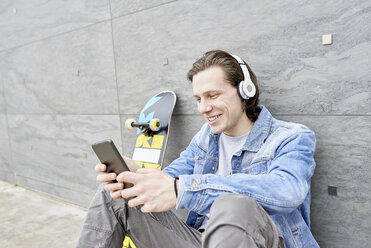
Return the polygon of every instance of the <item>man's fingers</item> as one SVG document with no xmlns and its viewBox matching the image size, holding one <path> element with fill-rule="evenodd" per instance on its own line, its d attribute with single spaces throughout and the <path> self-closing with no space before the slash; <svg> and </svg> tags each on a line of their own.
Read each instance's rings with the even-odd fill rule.
<svg viewBox="0 0 371 248">
<path fill-rule="evenodd" d="M 117 177 L 115 173 L 102 173 L 104 174 L 99 174 L 97 177 L 97 181 L 102 182 L 111 182 L 111 181 L 116 179 L 116 177 Z"/>
<path fill-rule="evenodd" d="M 105 185 L 104 188 L 107 191 L 111 191 L 111 192 L 119 190 L 121 190 L 125 187 L 123 187 L 123 183 L 109 183 Z"/>
<path fill-rule="evenodd" d="M 137 196 L 139 197 L 136 197 L 128 201 L 128 206 L 130 207 L 134 207 L 144 204 L 144 200 L 142 196 Z"/>
<path fill-rule="evenodd" d="M 141 211 L 144 213 L 147 213 L 154 212 L 152 208 L 149 204 L 145 204 L 141 207 Z"/>
<path fill-rule="evenodd" d="M 111 192 L 110 195 L 113 199 L 123 199 L 121 196 L 121 190 L 119 190 L 117 191 Z"/>
<path fill-rule="evenodd" d="M 139 168 L 136 172 L 140 174 L 147 174 L 155 172 L 159 172 L 159 169 L 155 168 Z"/>
<path fill-rule="evenodd" d="M 126 171 L 119 174 L 116 179 L 118 182 L 122 182 L 136 184 L 136 183 L 139 179 L 140 175 L 139 175 L 134 172 L 133 172 Z"/>
<path fill-rule="evenodd" d="M 135 172 L 136 172 L 138 168 L 140 168 L 138 164 L 136 162 L 129 158 L 125 156 L 122 156 L 125 162 L 130 170 L 130 171 Z"/>
<path fill-rule="evenodd" d="M 121 196 L 126 199 L 132 198 L 133 197 L 137 197 L 137 196 L 142 194 L 143 192 L 143 190 L 141 186 L 140 185 L 136 185 L 127 189 L 123 188 L 125 189 L 121 191 Z"/>
<path fill-rule="evenodd" d="M 118 182 L 122 182 L 136 184 L 141 180 L 144 179 L 143 174 L 147 174 L 155 172 L 159 172 L 161 173 L 158 169 L 154 168 L 139 168 L 136 172 L 126 171 L 119 174 L 116 179 Z"/>
<path fill-rule="evenodd" d="M 104 164 L 98 164 L 95 166 L 95 170 L 98 172 L 106 172 L 106 165 Z"/>
</svg>

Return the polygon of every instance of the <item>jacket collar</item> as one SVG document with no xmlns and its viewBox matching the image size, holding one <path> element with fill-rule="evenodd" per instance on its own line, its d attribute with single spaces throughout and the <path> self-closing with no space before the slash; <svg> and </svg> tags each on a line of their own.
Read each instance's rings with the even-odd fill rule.
<svg viewBox="0 0 371 248">
<path fill-rule="evenodd" d="M 245 150 L 253 152 L 258 152 L 261 147 L 267 138 L 268 137 L 272 122 L 272 118 L 273 118 L 271 114 L 265 106 L 261 105 L 257 106 L 260 108 L 260 113 L 251 130 L 250 131 L 242 150 Z M 214 141 L 218 141 L 220 134 L 214 134 L 210 129 L 210 138 L 214 139 Z M 240 155 L 241 152 L 238 152 L 237 155 Z"/>
<path fill-rule="evenodd" d="M 259 150 L 267 138 L 268 137 L 272 122 L 272 116 L 271 114 L 265 106 L 261 105 L 259 105 L 260 110 L 261 110 L 257 120 L 255 122 L 248 136 L 245 144 L 242 149 L 242 150 L 246 150 L 254 152 L 260 151 Z"/>
</svg>

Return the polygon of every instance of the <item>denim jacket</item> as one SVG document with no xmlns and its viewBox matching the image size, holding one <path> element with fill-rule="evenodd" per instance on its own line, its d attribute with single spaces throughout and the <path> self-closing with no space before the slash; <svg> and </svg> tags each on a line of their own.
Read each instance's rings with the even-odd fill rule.
<svg viewBox="0 0 371 248">
<path fill-rule="evenodd" d="M 234 193 L 246 195 L 255 199 L 267 212 L 280 229 L 284 237 L 287 247 L 319 247 L 310 230 L 310 181 L 315 169 L 315 162 L 313 156 L 315 149 L 315 134 L 303 125 L 276 120 L 264 106 L 258 106 L 261 110 L 259 116 L 248 135 L 245 143 L 241 150 L 237 151 L 231 160 L 232 170 L 231 174 L 225 177 L 215 175 L 218 168 L 218 159 L 219 155 L 218 140 L 220 135 L 212 133 L 209 125 L 205 124 L 193 138 L 186 150 L 181 153 L 179 158 L 162 171 L 174 177 L 178 177 L 183 191 L 179 196 L 177 209 L 186 209 L 190 211 L 187 221 L 187 225 L 197 228 L 201 225 L 204 216 L 208 214 L 211 206 L 216 199 L 223 194 Z"/>
</svg>

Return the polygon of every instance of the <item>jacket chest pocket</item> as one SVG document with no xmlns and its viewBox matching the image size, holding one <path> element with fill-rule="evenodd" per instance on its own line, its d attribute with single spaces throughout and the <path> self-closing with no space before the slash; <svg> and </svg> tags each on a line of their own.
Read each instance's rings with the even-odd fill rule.
<svg viewBox="0 0 371 248">
<path fill-rule="evenodd" d="M 203 151 L 199 151 L 194 158 L 195 165 L 194 168 L 194 174 L 202 174 L 203 169 L 205 164 L 206 157 L 206 153 Z"/>
<path fill-rule="evenodd" d="M 255 162 L 245 167 L 243 165 L 242 169 L 242 173 L 253 175 L 266 174 L 267 174 L 269 160 L 262 160 L 264 161 Z"/>
</svg>

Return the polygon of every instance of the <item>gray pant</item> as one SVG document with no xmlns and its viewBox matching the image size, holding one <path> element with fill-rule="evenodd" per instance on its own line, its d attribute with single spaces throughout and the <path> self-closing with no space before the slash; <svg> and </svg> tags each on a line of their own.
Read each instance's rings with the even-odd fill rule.
<svg viewBox="0 0 371 248">
<path fill-rule="evenodd" d="M 220 247 L 285 247 L 282 235 L 279 229 L 260 205 L 253 199 L 245 196 L 234 194 L 227 194 L 220 197 L 213 204 L 210 211 L 210 218 L 206 228 L 206 232 L 202 233 L 188 226 L 182 221 L 171 211 L 159 213 L 142 213 L 139 207 L 135 208 L 128 207 L 127 201 L 112 199 L 108 193 L 101 186 L 98 190 L 91 203 L 81 234 L 77 247 L 122 247 L 125 234 L 130 236 L 137 248 L 141 248 L 160 247 L 165 248 Z"/>
</svg>

